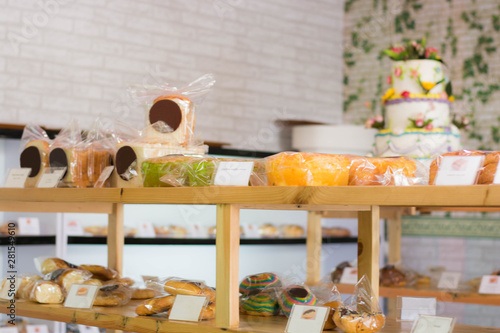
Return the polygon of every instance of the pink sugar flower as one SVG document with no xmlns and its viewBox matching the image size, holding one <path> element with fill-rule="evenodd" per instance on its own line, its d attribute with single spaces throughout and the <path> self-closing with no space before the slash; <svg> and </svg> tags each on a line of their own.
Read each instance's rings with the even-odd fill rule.
<svg viewBox="0 0 500 333">
<path fill-rule="evenodd" d="M 404 98 L 408 98 L 410 96 L 410 92 L 408 91 L 403 91 L 401 94 L 402 97 Z"/>
<path fill-rule="evenodd" d="M 416 119 L 415 121 L 415 125 L 418 127 L 422 127 L 424 122 L 423 119 Z"/>
<path fill-rule="evenodd" d="M 387 76 L 387 82 L 390 86 L 392 83 L 392 75 L 388 75 L 390 76 Z"/>
<path fill-rule="evenodd" d="M 428 130 L 432 130 L 434 128 L 432 124 L 427 124 L 429 125 L 425 126 L 425 129 Z"/>
<path fill-rule="evenodd" d="M 436 57 L 438 52 L 438 50 L 436 48 L 432 47 L 427 47 L 425 51 L 425 58 L 430 58 L 431 56 Z"/>
<path fill-rule="evenodd" d="M 394 73 L 396 77 L 400 77 L 402 74 L 402 68 L 400 67 L 396 67 Z"/>
<path fill-rule="evenodd" d="M 377 122 L 382 123 L 383 121 L 384 120 L 382 115 L 377 115 L 375 118 L 375 122 Z"/>
</svg>

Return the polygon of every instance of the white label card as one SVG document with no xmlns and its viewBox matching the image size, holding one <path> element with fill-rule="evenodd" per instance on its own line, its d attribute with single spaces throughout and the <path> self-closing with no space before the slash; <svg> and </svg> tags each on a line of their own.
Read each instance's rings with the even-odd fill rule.
<svg viewBox="0 0 500 333">
<path fill-rule="evenodd" d="M 92 285 L 73 284 L 70 288 L 64 304 L 65 307 L 78 308 L 91 308 L 93 304 L 94 300 L 100 286 Z"/>
<path fill-rule="evenodd" d="M 418 319 L 415 321 L 411 331 L 411 333 L 445 333 L 452 332 L 455 323 L 455 319 L 456 318 L 425 315 L 420 315 Z"/>
<path fill-rule="evenodd" d="M 65 167 L 63 168 L 46 168 L 40 178 L 37 184 L 38 189 L 39 188 L 52 188 L 57 187 L 57 186 L 59 182 L 63 177 L 65 173 L 67 168 Z"/>
<path fill-rule="evenodd" d="M 207 234 L 205 228 L 198 224 L 193 224 L 195 225 L 190 225 L 188 229 L 189 229 L 189 233 L 192 238 L 206 238 Z"/>
<path fill-rule="evenodd" d="M 401 304 L 401 308 L 400 321 L 413 321 L 417 319 L 419 315 L 423 314 L 428 315 L 436 315 L 437 302 L 435 298 L 428 298 L 406 297 L 398 297 L 398 305 Z"/>
<path fill-rule="evenodd" d="M 138 222 L 137 227 L 137 236 L 135 237 L 145 237 L 149 238 L 149 237 L 153 238 L 156 237 L 156 234 L 152 223 L 150 222 Z"/>
<path fill-rule="evenodd" d="M 107 179 L 109 178 L 112 173 L 114 169 L 114 166 L 107 166 L 109 167 L 105 167 L 95 184 L 94 183 L 94 188 L 102 188 Z"/>
<path fill-rule="evenodd" d="M 292 308 L 285 332 L 290 333 L 301 333 L 305 332 L 312 333 L 317 332 L 319 333 L 323 331 L 323 328 L 330 310 L 330 308 L 326 307 L 314 306 L 310 306 L 294 304 Z"/>
<path fill-rule="evenodd" d="M 70 220 L 72 221 L 67 221 L 64 226 L 66 235 L 73 235 L 80 236 L 84 235 L 84 231 L 82 226 L 78 221 Z"/>
<path fill-rule="evenodd" d="M 235 186 L 248 186 L 249 181 L 251 174 L 253 170 L 254 162 L 220 162 L 215 176 L 214 185 Z"/>
<path fill-rule="evenodd" d="M 202 310 L 204 309 L 208 301 L 207 297 L 203 296 L 199 296 L 177 295 L 169 315 L 169 320 L 188 321 L 195 322 L 199 321 Z"/>
<path fill-rule="evenodd" d="M 16 293 L 20 285 L 21 281 L 16 275 L 12 275 L 8 274 L 6 279 L 0 290 L 0 299 L 9 300 L 15 299 L 14 298 Z"/>
<path fill-rule="evenodd" d="M 49 333 L 48 326 L 46 325 L 27 325 L 26 328 L 26 333 Z"/>
<path fill-rule="evenodd" d="M 345 284 L 357 284 L 358 280 L 358 271 L 357 267 L 345 267 L 342 274 L 340 281 L 340 283 Z"/>
<path fill-rule="evenodd" d="M 18 217 L 18 222 L 19 234 L 22 235 L 40 235 L 40 223 L 38 218 L 34 217 L 29 218 L 21 217 L 19 219 Z"/>
<path fill-rule="evenodd" d="M 243 225 L 244 234 L 246 238 L 260 238 L 261 236 L 259 230 L 259 228 L 255 225 L 253 224 Z"/>
<path fill-rule="evenodd" d="M 453 289 L 453 290 L 457 289 L 460 282 L 461 274 L 460 272 L 443 272 L 438 283 L 438 288 L 441 289 Z"/>
<path fill-rule="evenodd" d="M 500 294 L 500 276 L 496 275 L 486 275 L 482 277 L 482 278 L 479 290 L 479 293 L 492 294 Z"/>
<path fill-rule="evenodd" d="M 19 332 L 17 327 L 12 327 L 12 326 L 10 327 L 0 327 L 0 333 L 17 333 Z"/>
<path fill-rule="evenodd" d="M 24 188 L 25 184 L 26 181 L 31 171 L 31 168 L 12 168 L 14 169 L 9 169 L 9 171 L 4 187 L 9 188 Z"/>
<path fill-rule="evenodd" d="M 471 185 L 475 184 L 478 172 L 482 165 L 483 164 L 484 156 L 445 156 L 442 157 L 435 181 L 435 185 Z"/>
<path fill-rule="evenodd" d="M 98 333 L 100 332 L 98 327 L 91 326 L 79 325 L 78 324 L 79 333 Z"/>
</svg>

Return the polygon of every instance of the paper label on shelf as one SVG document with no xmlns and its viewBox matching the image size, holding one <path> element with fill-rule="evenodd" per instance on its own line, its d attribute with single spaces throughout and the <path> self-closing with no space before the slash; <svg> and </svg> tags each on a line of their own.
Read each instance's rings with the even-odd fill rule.
<svg viewBox="0 0 500 333">
<path fill-rule="evenodd" d="M 0 327 L 0 333 L 19 333 L 18 328 L 13 326 L 9 327 Z"/>
<path fill-rule="evenodd" d="M 249 181 L 251 174 L 253 170 L 254 162 L 219 162 L 219 166 L 218 166 L 214 181 L 214 185 L 237 186 L 248 186 Z"/>
<path fill-rule="evenodd" d="M 312 333 L 317 332 L 319 333 L 323 331 L 323 328 L 330 310 L 331 309 L 327 307 L 315 306 L 310 306 L 294 304 L 292 308 L 285 332 L 290 333 L 301 333 L 305 332 Z"/>
<path fill-rule="evenodd" d="M 418 319 L 415 321 L 411 331 L 411 333 L 445 333 L 452 332 L 455 322 L 455 318 L 426 315 L 420 315 Z"/>
<path fill-rule="evenodd" d="M 20 285 L 21 281 L 16 275 L 7 274 L 6 279 L 2 285 L 0 291 L 0 299 L 9 300 L 15 299 L 14 298 L 16 293 Z"/>
<path fill-rule="evenodd" d="M 245 238 L 259 238 L 261 237 L 258 227 L 254 224 L 246 224 L 248 225 L 243 225 L 243 229 Z"/>
<path fill-rule="evenodd" d="M 152 238 L 156 237 L 156 234 L 152 223 L 150 222 L 141 222 L 137 223 L 137 233 L 136 237 L 141 237 Z"/>
<path fill-rule="evenodd" d="M 49 330 L 47 325 L 26 325 L 26 333 L 49 333 Z"/>
<path fill-rule="evenodd" d="M 67 168 L 63 167 L 64 168 L 45 168 L 43 173 L 40 178 L 37 184 L 38 189 L 39 188 L 52 188 L 57 187 L 57 186 L 59 182 L 63 177 L 65 173 Z"/>
<path fill-rule="evenodd" d="M 202 226 L 198 224 L 193 224 L 195 225 L 190 225 L 188 228 L 189 233 L 191 238 L 206 238 L 207 236 L 206 230 Z"/>
<path fill-rule="evenodd" d="M 68 221 L 64 224 L 65 232 L 66 235 L 82 236 L 84 235 L 84 231 L 82 226 L 78 221 L 70 220 L 72 221 Z"/>
<path fill-rule="evenodd" d="M 492 294 L 500 294 L 500 276 L 496 275 L 484 275 L 482 278 L 481 283 L 479 289 L 479 293 Z"/>
<path fill-rule="evenodd" d="M 107 179 L 109 178 L 112 173 L 114 169 L 114 166 L 109 166 L 104 168 L 95 184 L 94 183 L 94 188 L 102 188 Z"/>
<path fill-rule="evenodd" d="M 357 284 L 358 280 L 358 271 L 357 267 L 345 267 L 342 274 L 340 281 L 341 284 Z"/>
<path fill-rule="evenodd" d="M 457 289 L 460 282 L 461 274 L 460 272 L 443 272 L 441 275 L 439 282 L 437 287 L 440 289 L 450 289 L 454 290 Z"/>
<path fill-rule="evenodd" d="M 11 168 L 9 170 L 7 178 L 4 187 L 9 188 L 24 188 L 25 184 L 26 181 L 31 171 L 31 168 Z"/>
<path fill-rule="evenodd" d="M 73 284 L 70 288 L 64 304 L 65 307 L 78 308 L 91 308 L 93 304 L 94 300 L 100 286 L 92 285 Z"/>
<path fill-rule="evenodd" d="M 79 330 L 79 333 L 98 333 L 100 332 L 98 327 L 82 325 L 77 325 Z"/>
<path fill-rule="evenodd" d="M 188 321 L 197 322 L 200 318 L 201 312 L 204 308 L 208 302 L 207 297 L 203 296 L 177 295 L 169 315 L 169 320 Z"/>
<path fill-rule="evenodd" d="M 484 156 L 443 156 L 435 180 L 435 185 L 473 185 L 475 183 L 479 169 L 482 167 Z"/>
<path fill-rule="evenodd" d="M 27 218 L 23 217 L 19 217 L 18 220 L 19 235 L 40 235 L 40 223 L 38 218 L 34 217 Z"/>
<path fill-rule="evenodd" d="M 430 298 L 408 297 L 398 297 L 398 302 L 401 306 L 400 321 L 413 321 L 417 319 L 419 315 L 423 314 L 426 315 L 436 315 L 437 303 L 436 298 Z"/>
</svg>

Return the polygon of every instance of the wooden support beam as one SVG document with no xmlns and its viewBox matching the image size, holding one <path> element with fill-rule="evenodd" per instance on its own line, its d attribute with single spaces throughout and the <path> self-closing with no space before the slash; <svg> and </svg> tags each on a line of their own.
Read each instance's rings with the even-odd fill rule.
<svg viewBox="0 0 500 333">
<path fill-rule="evenodd" d="M 306 283 L 309 285 L 314 285 L 319 282 L 321 275 L 321 259 L 322 239 L 322 235 L 321 220 L 324 212 L 310 211 L 308 212 L 306 245 L 307 249 L 307 264 Z"/>
<path fill-rule="evenodd" d="M 123 255 L 124 241 L 123 208 L 123 204 L 119 203 L 113 204 L 113 209 L 112 213 L 108 217 L 108 233 L 107 237 L 108 257 L 108 267 L 117 270 L 121 275 L 123 272 Z"/>
<path fill-rule="evenodd" d="M 366 212 L 364 211 L 358 212 L 358 279 L 365 275 L 370 283 L 374 295 L 378 298 L 379 292 L 379 260 L 380 238 L 380 213 L 379 206 L 372 206 L 370 211 Z"/>
</svg>

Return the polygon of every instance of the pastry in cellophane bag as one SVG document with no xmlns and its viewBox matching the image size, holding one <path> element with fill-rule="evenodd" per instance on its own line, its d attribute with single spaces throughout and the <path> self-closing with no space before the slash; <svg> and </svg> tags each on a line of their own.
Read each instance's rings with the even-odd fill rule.
<svg viewBox="0 0 500 333">
<path fill-rule="evenodd" d="M 88 280 L 92 278 L 92 273 L 85 270 L 79 269 L 75 269 L 72 268 L 68 269 L 59 269 L 52 272 L 46 275 L 45 278 L 47 280 L 53 281 L 60 285 L 66 294 L 70 289 L 71 285 L 76 284 L 81 284 Z"/>
<path fill-rule="evenodd" d="M 281 289 L 278 293 L 278 303 L 282 311 L 285 316 L 289 317 L 292 308 L 294 304 L 305 305 L 316 305 L 318 301 L 317 298 L 310 288 L 304 284 L 292 284 L 294 285 L 289 285 Z"/>
<path fill-rule="evenodd" d="M 121 306 L 127 304 L 130 300 L 132 296 L 133 291 L 127 286 L 120 284 L 113 284 L 102 286 L 98 291 L 96 297 L 93 304 L 95 306 Z"/>
<path fill-rule="evenodd" d="M 115 270 L 101 265 L 91 265 L 83 264 L 85 265 L 80 265 L 78 268 L 88 271 L 92 274 L 91 278 L 100 280 L 105 281 L 111 280 L 120 278 L 119 277 L 119 273 Z"/>
<path fill-rule="evenodd" d="M 185 295 L 202 296 L 206 296 L 210 302 L 215 302 L 215 290 L 207 285 L 202 281 L 191 280 L 174 277 L 169 277 L 156 281 L 150 280 L 146 281 L 146 286 L 155 290 L 160 293 L 167 293 L 171 295 Z"/>
<path fill-rule="evenodd" d="M 255 295 L 261 292 L 265 289 L 268 291 L 272 288 L 280 288 L 282 285 L 281 279 L 279 278 L 277 274 L 269 272 L 260 273 L 251 275 L 244 277 L 240 283 L 239 287 L 239 291 L 242 295 L 247 296 Z"/>
<path fill-rule="evenodd" d="M 429 185 L 435 185 L 435 180 L 442 161 L 443 157 L 452 156 L 485 156 L 487 152 L 482 151 L 468 150 L 461 150 L 443 154 L 434 159 L 430 166 L 429 173 Z"/>
<path fill-rule="evenodd" d="M 48 274 L 56 270 L 60 269 L 64 269 L 77 268 L 77 265 L 75 265 L 64 260 L 60 258 L 46 258 L 41 264 L 41 273 L 44 274 Z"/>
<path fill-rule="evenodd" d="M 42 277 L 38 275 L 34 274 L 24 274 L 18 277 L 21 281 L 18 288 L 16 292 L 16 298 L 21 299 L 29 299 L 32 288 L 35 282 L 42 279 Z"/>
<path fill-rule="evenodd" d="M 65 297 L 61 286 L 53 281 L 42 280 L 38 280 L 33 282 L 30 291 L 29 300 L 40 303 L 47 304 L 58 304 L 63 302 Z"/>
<path fill-rule="evenodd" d="M 93 187 L 97 186 L 100 187 L 110 187 L 110 181 L 109 177 L 103 184 L 96 184 L 99 178 L 106 167 L 113 166 L 113 157 L 116 152 L 116 142 L 110 131 L 106 131 L 100 119 L 96 119 L 92 126 L 86 134 L 85 142 L 88 144 L 88 171 L 89 186 Z"/>
<path fill-rule="evenodd" d="M 385 316 L 379 306 L 377 297 L 374 296 L 371 286 L 366 276 L 363 276 L 355 286 L 354 295 L 337 308 L 333 315 L 334 322 L 338 329 L 347 333 L 368 333 L 380 331 L 385 326 Z"/>
<path fill-rule="evenodd" d="M 49 166 L 49 151 L 52 141 L 48 136 L 45 130 L 43 130 L 39 125 L 29 124 L 24 128 L 21 140 L 20 167 L 23 168 L 30 168 L 31 170 L 29 175 L 25 183 L 25 187 L 35 187 L 37 184 L 39 179 L 44 172 L 45 168 Z"/>
</svg>

